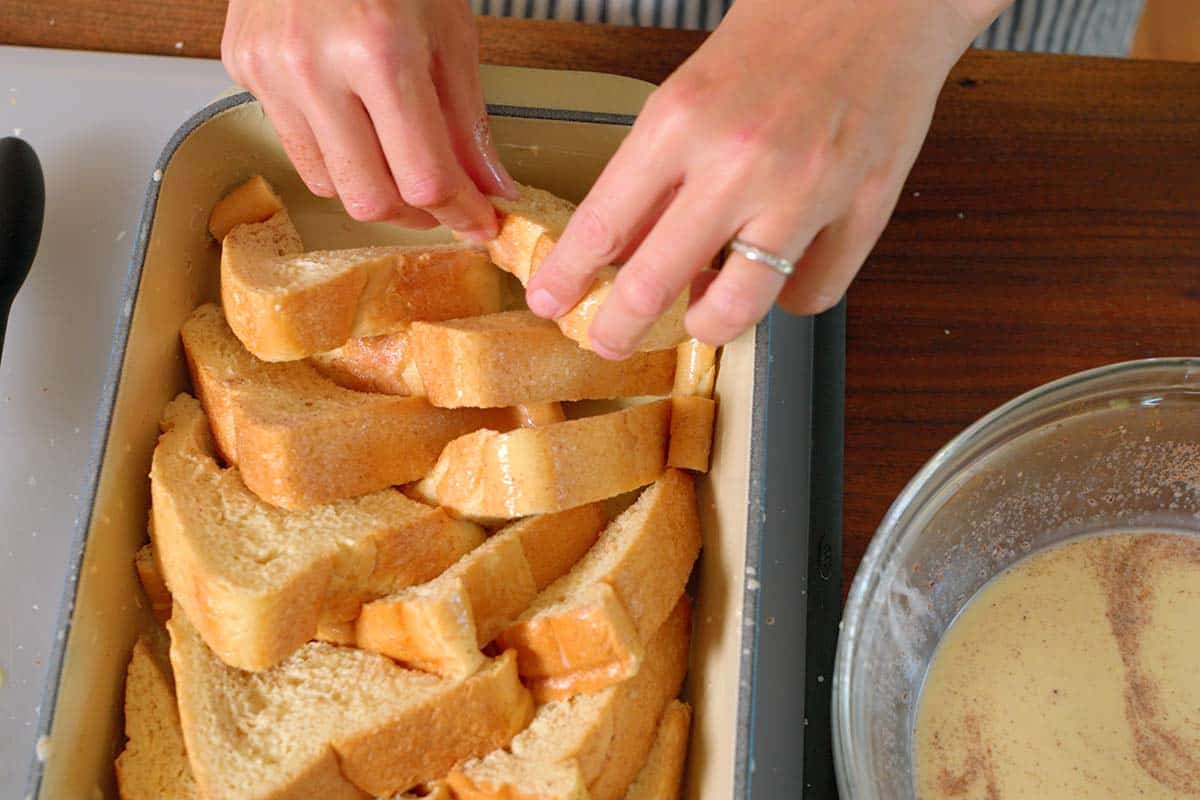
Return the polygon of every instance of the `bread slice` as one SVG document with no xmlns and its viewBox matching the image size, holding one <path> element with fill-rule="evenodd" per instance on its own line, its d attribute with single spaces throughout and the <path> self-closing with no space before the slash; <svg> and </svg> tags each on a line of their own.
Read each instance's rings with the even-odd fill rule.
<svg viewBox="0 0 1200 800">
<path fill-rule="evenodd" d="M 333 251 L 315 251 L 298 254 L 266 255 L 259 248 L 245 245 L 246 234 L 255 224 L 236 227 L 223 242 L 221 260 L 221 293 L 231 326 L 250 352 L 267 362 L 296 360 L 340 347 L 352 338 L 392 333 L 415 319 L 441 320 L 495 312 L 501 307 L 501 277 L 482 251 L 462 245 L 372 247 Z"/>
<path fill-rule="evenodd" d="M 624 800 L 679 800 L 688 746 L 692 712 L 690 705 L 678 700 L 671 700 L 664 711 L 653 746 L 642 768 L 624 796 Z"/>
<path fill-rule="evenodd" d="M 523 759 L 504 750 L 496 750 L 481 759 L 474 760 L 454 771 L 448 779 L 455 800 L 592 800 L 578 765 L 572 761 L 561 763 L 542 763 Z"/>
<path fill-rule="evenodd" d="M 498 631 L 517 617 L 533 599 L 537 591 L 518 537 L 498 534 L 462 558 L 442 575 L 430 582 L 364 605 L 357 622 L 357 642 L 360 647 L 387 655 L 405 666 L 452 677 L 462 677 L 475 673 L 486 660 L 479 648 L 494 638 Z"/>
<path fill-rule="evenodd" d="M 399 332 L 381 336 L 350 340 L 343 348 L 313 356 L 309 361 L 321 374 L 342 387 L 362 392 L 371 392 L 403 396 L 425 396 L 426 391 L 413 354 L 412 335 L 409 328 Z M 541 402 L 516 402 L 511 404 L 515 425 L 522 427 L 537 427 L 566 420 L 559 402 Z M 447 360 L 437 368 L 441 373 L 472 371 L 459 360 L 464 355 L 447 353 Z M 484 403 L 456 403 L 454 407 L 469 406 L 484 407 Z M 551 330 L 563 341 L 556 328 L 551 324 Z M 487 319 L 496 315 L 486 315 L 477 319 Z M 570 344 L 575 351 L 582 352 L 575 345 Z M 434 374 L 431 367 L 426 369 L 429 374 Z"/>
<path fill-rule="evenodd" d="M 169 623 L 181 721 L 189 758 L 201 796 L 209 800 L 278 800 L 308 798 L 363 800 L 367 795 L 387 796 L 444 776 L 454 764 L 503 746 L 529 722 L 534 710 L 528 693 L 520 684 L 511 653 L 497 658 L 466 680 L 449 680 L 399 667 L 385 657 L 364 651 L 316 642 L 307 644 L 282 663 L 266 672 L 244 672 L 224 665 L 205 645 L 185 616 L 177 614 Z"/>
<path fill-rule="evenodd" d="M 244 224 L 264 223 L 285 209 L 282 200 L 266 180 L 261 175 L 255 175 L 229 193 L 214 206 L 209 219 L 209 232 L 218 241 L 222 241 L 234 227 Z M 302 248 L 296 247 L 295 253 Z"/>
<path fill-rule="evenodd" d="M 500 213 L 500 230 L 497 238 L 487 244 L 488 253 L 495 264 L 517 277 L 526 286 L 562 234 L 575 208 L 572 204 L 543 190 L 522 185 L 520 198 L 513 200 L 492 198 Z M 599 273 L 591 290 L 577 305 L 556 321 L 564 334 L 584 347 L 590 349 L 588 329 L 595 314 L 611 291 L 617 272 L 616 267 L 607 267 Z M 687 338 L 683 322 L 688 303 L 688 294 L 686 290 L 655 323 L 643 338 L 639 346 L 641 351 L 655 351 L 674 347 Z"/>
<path fill-rule="evenodd" d="M 153 456 L 151 472 L 154 546 L 175 601 L 185 610 L 211 648 L 228 664 L 247 670 L 260 670 L 277 663 L 313 636 L 321 619 L 337 622 L 355 619 L 361 603 L 433 578 L 483 539 L 480 528 L 452 518 L 442 510 L 418 503 L 391 489 L 298 512 L 285 512 L 262 501 L 244 485 L 236 468 L 223 469 L 215 462 L 208 426 L 197 400 L 182 394 L 164 411 L 163 432 Z"/>
<path fill-rule="evenodd" d="M 512 523 L 500 531 L 519 537 L 537 590 L 541 591 L 570 570 L 594 545 L 607 521 L 603 504 L 592 503 L 559 512 L 528 517 Z"/>
<path fill-rule="evenodd" d="M 609 361 L 581 348 L 563 335 L 554 324 L 527 311 L 510 311 L 444 322 L 419 322 L 412 325 L 410 347 L 426 395 L 432 404 L 442 407 L 498 407 L 528 403 L 661 395 L 670 393 L 677 355 L 669 350 L 637 354 L 622 362 Z"/>
<path fill-rule="evenodd" d="M 594 543 L 603 525 L 603 511 L 598 503 L 559 513 L 530 518 L 502 529 L 432 581 L 364 605 L 356 626 L 357 645 L 388 656 L 407 666 L 452 677 L 471 675 L 485 660 L 480 650 L 524 611 L 540 589 L 568 570 Z"/>
<path fill-rule="evenodd" d="M 170 618 L 172 610 L 172 598 L 165 582 L 152 544 L 146 544 L 135 554 L 135 567 L 141 586 L 150 603 L 152 614 L 158 622 L 163 623 Z"/>
<path fill-rule="evenodd" d="M 126 744 L 116 761 L 117 782 L 121 800 L 197 800 L 198 794 L 187 757 L 176 704 L 174 683 L 168 656 L 169 641 L 164 631 L 158 630 L 140 636 L 135 644 L 127 673 L 124 704 Z"/>
<path fill-rule="evenodd" d="M 321 374 L 343 387 L 357 391 L 404 396 L 423 396 L 424 392 L 416 365 L 412 358 L 410 343 L 410 326 L 406 324 L 399 331 L 378 336 L 351 339 L 337 349 L 324 353 L 315 354 L 308 360 Z"/>
<path fill-rule="evenodd" d="M 335 385 L 306 363 L 268 364 L 247 353 L 226 323 L 220 308 L 210 304 L 198 308 L 182 327 L 182 338 L 194 386 L 209 416 L 221 455 L 239 468 L 246 483 L 259 497 L 277 506 L 294 509 L 360 495 L 420 479 L 433 467 L 446 443 L 481 426 L 506 431 L 516 424 L 511 410 L 436 409 L 423 399 L 354 392 Z"/>
<path fill-rule="evenodd" d="M 543 774 L 566 774 L 571 768 L 577 769 L 592 800 L 619 800 L 630 786 L 652 750 L 663 709 L 680 690 L 687 668 L 690 639 L 690 604 L 685 595 L 678 602 L 649 643 L 643 666 L 633 678 L 598 692 L 576 696 L 541 706 L 528 728 L 515 737 L 504 755 L 494 754 L 465 763 L 453 770 L 446 780 L 457 795 L 475 800 L 498 800 L 515 797 L 537 800 L 565 800 L 571 787 L 565 781 L 553 786 L 538 785 L 537 778 Z"/>
<path fill-rule="evenodd" d="M 531 428 L 543 427 L 557 423 L 566 421 L 566 415 L 560 402 L 541 402 L 539 403 L 525 403 L 512 406 L 510 412 L 518 427 Z"/>
<path fill-rule="evenodd" d="M 716 418 L 717 402 L 711 398 L 695 396 L 677 396 L 672 398 L 671 429 L 667 460 L 668 466 L 700 472 L 707 472 L 709 467 L 714 427 Z"/>
<path fill-rule="evenodd" d="M 713 346 L 692 339 L 678 346 L 672 401 L 671 435 L 667 461 L 669 466 L 703 472 L 708 471 L 716 412 L 716 401 L 712 399 L 715 386 L 717 349 Z"/>
<path fill-rule="evenodd" d="M 517 650 L 520 673 L 540 702 L 584 691 L 593 691 L 636 674 L 641 658 L 640 645 L 646 643 L 666 618 L 682 594 L 700 548 L 700 531 L 693 478 L 688 473 L 669 470 L 606 528 L 595 545 L 572 570 L 541 593 L 519 620 L 498 637 L 499 646 Z"/>
<path fill-rule="evenodd" d="M 559 511 L 621 494 L 652 482 L 662 473 L 666 456 L 670 403 L 669 399 L 640 405 L 606 414 L 505 433 L 484 429 L 451 441 L 418 489 L 424 496 L 466 517 L 478 519 L 512 518 Z"/>
</svg>

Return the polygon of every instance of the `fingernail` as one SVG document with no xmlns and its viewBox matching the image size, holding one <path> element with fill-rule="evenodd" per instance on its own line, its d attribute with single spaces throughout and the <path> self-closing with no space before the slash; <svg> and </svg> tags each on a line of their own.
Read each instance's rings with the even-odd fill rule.
<svg viewBox="0 0 1200 800">
<path fill-rule="evenodd" d="M 489 171 L 494 187 L 500 195 L 510 199 L 517 199 L 520 194 L 519 186 L 509 174 L 503 165 L 492 141 L 490 127 L 486 115 L 477 124 L 473 133 L 477 147 Z"/>
<path fill-rule="evenodd" d="M 499 161 L 498 157 L 493 153 L 488 153 L 486 158 L 489 169 L 496 184 L 502 195 L 508 199 L 514 200 L 520 198 L 520 190 L 518 185 Z"/>
<path fill-rule="evenodd" d="M 538 288 L 527 294 L 527 303 L 532 311 L 539 316 L 546 318 L 555 318 L 560 316 L 562 310 L 559 302 L 548 290 Z"/>
<path fill-rule="evenodd" d="M 456 231 L 458 235 L 476 244 L 485 244 L 490 241 L 495 237 L 486 232 L 478 230 L 467 230 L 465 231 Z"/>
<path fill-rule="evenodd" d="M 628 353 L 614 349 L 603 343 L 593 339 L 590 342 L 591 349 L 596 353 L 602 357 L 609 360 L 622 360 L 628 357 Z"/>
</svg>

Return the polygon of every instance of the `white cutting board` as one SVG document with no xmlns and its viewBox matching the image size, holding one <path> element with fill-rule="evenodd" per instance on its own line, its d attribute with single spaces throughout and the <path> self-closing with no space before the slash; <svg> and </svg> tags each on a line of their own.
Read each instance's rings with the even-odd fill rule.
<svg viewBox="0 0 1200 800">
<path fill-rule="evenodd" d="M 0 798 L 22 798 L 57 617 L 87 458 L 94 442 L 97 406 L 112 343 L 113 328 L 147 183 L 163 145 L 186 118 L 229 87 L 230 80 L 218 62 L 209 60 L 103 54 L 0 46 L 0 136 L 21 135 L 36 149 L 45 171 L 47 208 L 40 248 L 32 272 L 13 307 L 0 368 L 0 672 Z"/>
</svg>

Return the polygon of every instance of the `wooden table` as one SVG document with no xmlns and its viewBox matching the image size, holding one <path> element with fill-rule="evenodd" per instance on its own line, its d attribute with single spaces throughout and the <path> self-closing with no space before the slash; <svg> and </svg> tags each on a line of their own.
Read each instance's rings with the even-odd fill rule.
<svg viewBox="0 0 1200 800">
<path fill-rule="evenodd" d="M 925 460 L 971 421 L 1020 392 L 1069 373 L 1118 360 L 1194 353 L 1200 338 L 1200 65 L 970 52 L 948 80 L 927 144 L 909 180 L 895 217 L 849 295 L 844 570 L 846 586 L 888 505 Z M 224 5 L 220 0 L 122 0 L 3 0 L 0 43 L 208 57 L 217 57 Z M 703 40 L 703 34 L 484 19 L 481 30 L 484 60 L 498 64 L 607 71 L 659 82 Z"/>
</svg>

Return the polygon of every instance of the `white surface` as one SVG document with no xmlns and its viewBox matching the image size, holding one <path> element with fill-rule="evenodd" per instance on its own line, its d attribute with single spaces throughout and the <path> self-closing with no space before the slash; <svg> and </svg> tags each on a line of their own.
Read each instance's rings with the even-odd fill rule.
<svg viewBox="0 0 1200 800">
<path fill-rule="evenodd" d="M 194 59 L 114 55 L 0 47 L 0 136 L 19 134 L 37 150 L 46 176 L 47 213 L 37 261 L 13 308 L 0 367 L 0 672 L 0 798 L 19 798 L 23 793 L 64 580 L 69 544 L 74 527 L 117 310 L 147 184 L 163 145 L 184 120 L 230 85 L 218 62 Z"/>
</svg>

